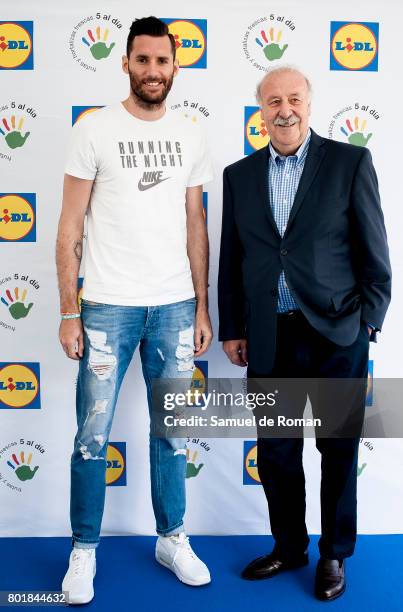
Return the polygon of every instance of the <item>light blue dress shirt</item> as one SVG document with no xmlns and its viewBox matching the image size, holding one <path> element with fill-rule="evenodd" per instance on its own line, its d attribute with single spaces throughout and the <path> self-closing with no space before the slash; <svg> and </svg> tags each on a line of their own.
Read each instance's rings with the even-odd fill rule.
<svg viewBox="0 0 403 612">
<path fill-rule="evenodd" d="M 279 232 L 282 238 L 286 229 L 290 212 L 294 202 L 295 197 L 303 170 L 308 150 L 311 134 L 310 128 L 306 137 L 298 150 L 294 155 L 286 156 L 282 156 L 277 153 L 270 142 L 269 147 L 270 154 L 269 159 L 269 179 L 268 183 L 269 187 L 269 203 Z M 291 310 L 295 310 L 299 308 L 292 295 L 286 283 L 284 271 L 283 269 L 279 278 L 278 289 L 278 301 L 277 312 L 283 313 Z"/>
</svg>

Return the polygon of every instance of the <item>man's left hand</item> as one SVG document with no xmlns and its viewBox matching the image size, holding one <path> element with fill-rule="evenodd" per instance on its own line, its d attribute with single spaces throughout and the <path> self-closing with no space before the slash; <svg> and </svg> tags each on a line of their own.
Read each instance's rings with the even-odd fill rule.
<svg viewBox="0 0 403 612">
<path fill-rule="evenodd" d="M 208 312 L 205 308 L 200 310 L 196 309 L 195 321 L 194 340 L 195 348 L 194 357 L 198 357 L 207 351 L 212 341 L 213 336 L 211 324 Z"/>
</svg>

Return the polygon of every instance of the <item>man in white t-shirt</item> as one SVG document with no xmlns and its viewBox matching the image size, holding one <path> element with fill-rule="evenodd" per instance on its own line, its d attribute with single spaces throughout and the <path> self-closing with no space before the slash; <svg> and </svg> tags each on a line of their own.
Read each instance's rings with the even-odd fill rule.
<svg viewBox="0 0 403 612">
<path fill-rule="evenodd" d="M 99 110 L 80 120 L 73 128 L 65 172 L 63 204 L 57 242 L 57 262 L 61 307 L 60 341 L 68 357 L 79 360 L 77 391 L 77 430 L 71 462 L 71 516 L 73 549 L 62 589 L 68 592 L 68 603 L 86 603 L 94 597 L 95 549 L 99 543 L 105 495 L 106 451 L 120 386 L 135 349 L 139 345 L 150 413 L 152 409 L 152 380 L 162 378 L 192 379 L 194 360 L 206 351 L 213 338 L 208 312 L 208 241 L 202 203 L 202 185 L 213 177 L 205 140 L 198 125 L 178 114 L 167 110 L 165 102 L 178 68 L 175 58 L 175 41 L 166 24 L 154 17 L 134 20 L 129 33 L 126 54 L 121 62 L 130 79 L 130 95 L 126 100 Z M 184 532 L 186 447 L 184 439 L 150 437 L 151 491 L 157 531 L 156 560 L 174 572 L 182 582 L 195 586 L 210 583 L 209 569 L 194 553 Z M 86 212 L 88 236 L 85 258 L 85 275 L 81 315 L 77 303 L 77 280 L 82 254 L 83 223 Z"/>
</svg>

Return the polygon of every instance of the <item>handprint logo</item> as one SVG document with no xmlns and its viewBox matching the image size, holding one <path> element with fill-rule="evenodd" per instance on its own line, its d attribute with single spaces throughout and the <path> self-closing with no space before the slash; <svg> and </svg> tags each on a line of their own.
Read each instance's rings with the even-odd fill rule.
<svg viewBox="0 0 403 612">
<path fill-rule="evenodd" d="M 197 458 L 198 453 L 196 449 L 193 454 L 191 460 L 190 457 L 190 452 L 188 448 L 186 451 L 187 469 L 186 474 L 186 478 L 196 477 L 202 468 L 204 464 L 202 463 L 201 463 L 196 467 L 195 463 Z"/>
<path fill-rule="evenodd" d="M 360 466 L 358 466 L 357 471 L 357 476 L 360 476 L 362 473 L 364 469 L 367 465 L 367 463 L 364 463 Z"/>
<path fill-rule="evenodd" d="M 32 479 L 39 468 L 39 465 L 32 469 L 30 465 L 32 458 L 32 453 L 29 454 L 26 463 L 25 460 L 24 451 L 20 451 L 19 461 L 15 453 L 12 455 L 13 463 L 11 461 L 7 461 L 7 465 L 9 465 L 15 472 L 19 480 L 24 481 Z"/>
<path fill-rule="evenodd" d="M 278 43 L 280 42 L 282 34 L 282 30 L 278 31 L 275 43 L 274 41 L 274 28 L 272 27 L 269 31 L 270 43 L 263 29 L 260 34 L 265 44 L 258 38 L 255 39 L 256 43 L 263 48 L 263 51 L 266 57 L 269 61 L 273 61 L 281 58 L 288 47 L 288 44 L 285 44 L 281 49 Z"/>
<path fill-rule="evenodd" d="M 23 146 L 30 134 L 30 132 L 28 132 L 23 136 L 21 132 L 23 127 L 24 120 L 23 116 L 19 121 L 16 129 L 16 118 L 13 114 L 10 119 L 11 129 L 6 118 L 2 118 L 2 123 L 5 129 L 5 132 L 0 126 L 0 133 L 4 136 L 7 143 L 10 148 L 14 149 Z"/>
<path fill-rule="evenodd" d="M 360 476 L 367 465 L 367 463 L 365 462 L 360 465 L 357 466 L 357 476 Z M 362 456 L 361 449 L 359 451 L 359 458 Z"/>
<path fill-rule="evenodd" d="M 14 299 L 9 289 L 5 291 L 8 302 L 2 295 L 1 301 L 9 310 L 11 316 L 15 319 L 25 318 L 29 313 L 34 303 L 29 303 L 27 307 L 24 303 L 27 293 L 27 289 L 23 289 L 21 296 L 18 288 L 14 288 Z"/>
<path fill-rule="evenodd" d="M 186 113 L 184 113 L 184 117 L 186 118 L 190 118 L 193 123 L 197 123 L 197 119 L 196 115 L 192 115 L 192 116 Z"/>
<path fill-rule="evenodd" d="M 354 128 L 352 125 L 350 119 L 346 119 L 346 124 L 348 131 L 342 126 L 340 129 L 343 134 L 347 137 L 349 143 L 353 145 L 365 147 L 372 136 L 372 133 L 369 133 L 367 137 L 364 136 L 364 132 L 366 125 L 367 121 L 363 120 L 361 124 L 361 129 L 359 126 L 359 118 L 356 116 L 354 119 Z"/>
<path fill-rule="evenodd" d="M 105 29 L 102 42 L 101 39 L 101 28 L 98 26 L 95 31 L 96 33 L 96 40 L 94 37 L 93 33 L 90 29 L 86 31 L 89 39 L 90 39 L 91 43 L 84 37 L 82 37 L 83 43 L 89 47 L 92 55 L 94 59 L 99 60 L 105 58 L 109 56 L 115 44 L 113 41 L 108 48 L 106 42 L 109 33 L 109 29 Z"/>
</svg>

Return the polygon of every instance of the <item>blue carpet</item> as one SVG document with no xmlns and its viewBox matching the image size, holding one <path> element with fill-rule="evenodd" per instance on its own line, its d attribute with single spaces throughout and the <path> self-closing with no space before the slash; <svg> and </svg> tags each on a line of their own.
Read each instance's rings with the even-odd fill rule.
<svg viewBox="0 0 403 612">
<path fill-rule="evenodd" d="M 213 579 L 211 584 L 197 588 L 181 584 L 171 572 L 157 564 L 154 559 L 154 537 L 104 537 L 97 552 L 97 574 L 95 578 L 95 598 L 85 609 L 103 612 L 219 612 L 256 612 L 277 610 L 283 612 L 313 612 L 330 605 L 332 611 L 403 612 L 403 572 L 402 559 L 403 535 L 383 536 L 359 536 L 355 556 L 347 560 L 347 591 L 341 598 L 330 603 L 318 602 L 313 595 L 313 582 L 317 558 L 317 536 L 311 536 L 310 553 L 310 564 L 306 567 L 279 575 L 273 579 L 254 582 L 243 581 L 239 576 L 241 569 L 254 558 L 271 550 L 272 538 L 261 536 L 225 536 L 221 537 L 193 536 L 191 542 L 196 552 L 209 566 Z M 71 548 L 69 538 L 3 538 L 0 542 L 1 565 L 0 574 L 0 590 L 59 590 Z M 33 610 L 45 607 L 28 606 Z"/>
</svg>

